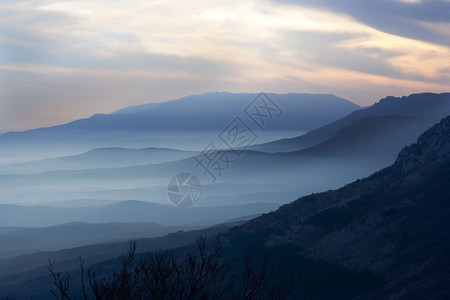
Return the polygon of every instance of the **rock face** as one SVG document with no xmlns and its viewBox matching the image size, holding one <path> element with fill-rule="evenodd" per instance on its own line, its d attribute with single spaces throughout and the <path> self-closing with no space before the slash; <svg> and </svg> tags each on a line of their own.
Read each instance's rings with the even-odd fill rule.
<svg viewBox="0 0 450 300">
<path fill-rule="evenodd" d="M 427 169 L 435 165 L 439 165 L 450 160 L 450 116 L 449 116 L 431 128 L 419 137 L 417 143 L 403 149 L 398 156 L 395 165 L 401 169 L 403 173 L 421 170 L 424 171 L 423 168 Z"/>
<path fill-rule="evenodd" d="M 300 249 L 301 255 L 316 259 L 327 260 L 355 270 L 367 269 L 386 278 L 386 283 L 382 288 L 364 295 L 360 299 L 450 299 L 450 287 L 447 282 L 450 278 L 450 117 L 447 117 L 420 136 L 417 143 L 403 149 L 393 165 L 378 172 L 365 179 L 359 180 L 338 190 L 303 197 L 292 203 L 283 206 L 277 211 L 262 216 L 232 230 L 230 235 L 234 237 L 244 234 L 257 235 L 265 231 L 261 242 L 267 247 L 281 245 L 294 245 Z"/>
</svg>

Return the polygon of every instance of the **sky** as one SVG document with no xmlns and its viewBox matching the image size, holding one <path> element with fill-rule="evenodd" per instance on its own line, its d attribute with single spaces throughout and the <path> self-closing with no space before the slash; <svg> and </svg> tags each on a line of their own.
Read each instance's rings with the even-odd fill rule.
<svg viewBox="0 0 450 300">
<path fill-rule="evenodd" d="M 127 106 L 168 100 L 211 91 L 288 93 L 292 92 L 331 93 L 361 105 L 369 105 L 388 95 L 401 96 L 419 92 L 448 92 L 450 84 L 450 0 L 379 0 L 373 1 L 351 0 L 302 0 L 294 1 L 246 0 L 152 1 L 92 0 L 63 1 L 49 0 L 0 0 L 0 132 L 60 124 L 97 113 L 108 113 Z"/>
</svg>

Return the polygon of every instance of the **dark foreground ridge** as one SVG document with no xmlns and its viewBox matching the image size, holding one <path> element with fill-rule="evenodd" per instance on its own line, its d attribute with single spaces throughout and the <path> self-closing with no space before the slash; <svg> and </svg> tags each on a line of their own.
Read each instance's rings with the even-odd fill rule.
<svg viewBox="0 0 450 300">
<path fill-rule="evenodd" d="M 374 290 L 369 292 L 356 288 L 337 298 L 350 299 L 359 294 L 360 299 L 450 299 L 450 287 L 448 283 L 450 274 L 450 118 L 447 117 L 421 135 L 416 143 L 403 149 L 393 165 L 378 172 L 367 178 L 359 180 L 340 189 L 303 197 L 292 203 L 283 206 L 275 212 L 264 215 L 230 231 L 228 235 L 232 247 L 238 247 L 236 241 L 251 241 L 251 245 L 261 245 L 268 250 L 278 247 L 295 247 L 296 251 L 289 257 L 285 256 L 284 260 L 293 260 L 295 256 L 327 261 L 357 272 L 366 270 L 372 274 L 385 278 L 381 288 L 377 288 L 369 275 L 367 285 Z M 327 299 L 323 297 L 307 296 L 306 299 Z M 299 289 L 299 295 L 306 296 Z M 348 288 L 344 281 L 343 288 Z"/>
</svg>

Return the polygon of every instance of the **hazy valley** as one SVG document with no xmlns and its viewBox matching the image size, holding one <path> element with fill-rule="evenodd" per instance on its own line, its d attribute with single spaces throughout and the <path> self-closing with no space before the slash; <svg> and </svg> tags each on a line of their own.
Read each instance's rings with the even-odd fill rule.
<svg viewBox="0 0 450 300">
<path fill-rule="evenodd" d="M 305 299 L 325 299 L 342 288 L 340 299 L 379 299 L 398 291 L 410 300 L 416 288 L 431 292 L 434 286 L 427 283 L 412 287 L 417 278 L 429 278 L 443 261 L 446 244 L 448 186 L 449 122 L 448 117 L 421 136 L 418 143 L 411 146 L 423 132 L 450 114 L 450 94 L 418 94 L 400 98 L 388 97 L 369 107 L 359 107 L 343 99 L 328 95 L 292 94 L 284 95 L 268 94 L 281 111 L 270 117 L 262 130 L 243 113 L 255 94 L 211 93 L 158 104 L 126 108 L 109 115 L 98 115 L 59 126 L 1 135 L 2 152 L 11 159 L 0 166 L 0 270 L 0 290 L 19 295 L 19 300 L 35 295 L 36 299 L 46 299 L 51 283 L 47 268 L 49 259 L 54 259 L 59 270 L 70 272 L 76 278 L 78 256 L 83 256 L 87 265 L 105 272 L 118 264 L 107 262 L 127 250 L 129 240 L 138 240 L 138 254 L 164 248 L 183 253 L 178 247 L 189 247 L 200 234 L 211 238 L 220 231 L 223 236 L 225 258 L 258 252 L 256 260 L 281 255 L 286 259 L 274 259 L 284 274 L 290 273 L 285 264 L 288 260 L 307 273 L 292 290 Z M 172 177 L 181 173 L 192 173 L 201 180 L 201 196 L 195 205 L 185 208 L 176 207 L 168 198 L 168 184 Z M 222 139 L 236 118 L 246 121 L 247 130 L 255 137 L 251 143 L 232 149 Z M 229 158 L 228 165 L 219 171 L 209 172 L 198 165 L 208 154 Z M 433 246 L 428 252 L 412 242 L 427 238 Z M 419 274 L 401 261 L 407 256 L 421 267 Z M 324 268 L 329 268 L 332 275 L 345 277 L 348 281 L 341 283 L 322 274 Z M 173 148 L 159 138 L 158 134 L 180 142 Z M 433 281 L 444 296 L 448 292 L 441 281 Z M 306 288 L 307 281 L 329 283 Z M 307 132 L 294 137 L 282 136 L 288 132 Z M 434 223 L 418 217 L 425 213 Z M 316 297 L 319 290 L 324 288 L 329 292 Z M 29 287 L 17 293 L 25 281 Z M 197 143 L 184 143 L 190 137 Z M 440 232 L 431 235 L 432 228 Z M 217 143 L 217 148 L 207 148 Z"/>
</svg>

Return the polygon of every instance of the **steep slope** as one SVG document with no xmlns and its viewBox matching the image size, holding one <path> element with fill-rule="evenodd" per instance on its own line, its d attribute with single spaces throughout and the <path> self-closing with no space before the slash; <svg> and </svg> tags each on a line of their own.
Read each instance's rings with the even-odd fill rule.
<svg viewBox="0 0 450 300">
<path fill-rule="evenodd" d="M 435 94 L 431 93 L 423 93 L 421 94 L 413 94 L 407 97 L 387 97 L 382 99 L 377 103 L 372 106 L 355 111 L 343 118 L 317 129 L 311 131 L 304 135 L 292 138 L 287 138 L 260 145 L 256 145 L 251 149 L 268 152 L 289 152 L 296 151 L 317 145 L 333 137 L 346 127 L 350 126 L 359 119 L 371 118 L 367 120 L 375 120 L 375 117 L 410 117 L 410 124 L 412 125 L 411 121 L 416 120 L 416 125 L 403 132 L 411 136 L 415 134 L 415 139 L 424 130 L 444 117 L 450 114 L 450 93 Z M 390 132 L 386 130 L 385 134 L 387 139 L 390 139 Z M 371 127 L 367 130 L 366 134 L 370 134 Z M 397 131 L 403 128 L 398 126 Z"/>
<path fill-rule="evenodd" d="M 418 135 L 431 126 L 431 119 L 414 117 L 388 115 L 390 116 L 386 116 L 368 117 L 354 120 L 350 125 L 342 129 L 329 139 L 312 147 L 294 152 L 295 155 L 304 155 L 310 157 L 333 157 L 337 159 L 352 158 L 356 161 L 358 158 L 384 161 L 387 165 L 393 162 L 401 149 L 417 140 Z"/>
<path fill-rule="evenodd" d="M 258 218 L 231 230 L 229 237 L 231 241 L 244 237 L 250 240 L 253 235 L 257 242 L 267 246 L 294 245 L 300 249 L 298 254 L 311 258 L 330 261 L 355 270 L 367 269 L 386 278 L 387 282 L 383 288 L 365 295 L 360 299 L 442 299 L 450 297 L 448 282 L 450 275 L 450 257 L 449 252 L 450 228 L 450 118 L 449 116 L 420 136 L 417 143 L 402 150 L 393 165 L 376 173 L 365 179 L 357 181 L 338 190 L 308 196 L 283 206 L 277 211 Z"/>
</svg>

